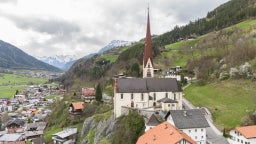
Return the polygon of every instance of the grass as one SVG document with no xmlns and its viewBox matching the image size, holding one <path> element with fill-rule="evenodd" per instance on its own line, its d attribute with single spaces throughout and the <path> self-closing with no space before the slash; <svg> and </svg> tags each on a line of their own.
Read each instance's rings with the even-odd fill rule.
<svg viewBox="0 0 256 144">
<path fill-rule="evenodd" d="M 27 86 L 23 85 L 14 85 L 12 86 L 0 86 L 0 92 L 1 90 L 0 94 L 0 98 L 9 98 L 13 97 L 13 96 L 16 92 L 16 90 L 20 91 L 24 90 Z"/>
<path fill-rule="evenodd" d="M 116 61 L 118 57 L 118 55 L 110 54 L 111 53 L 107 53 L 103 55 L 99 58 L 104 58 L 108 60 L 112 63 Z"/>
<path fill-rule="evenodd" d="M 195 45 L 198 41 L 197 39 L 193 40 L 185 40 L 181 41 L 168 45 L 165 46 L 166 49 L 173 49 L 171 50 L 175 49 L 178 49 L 185 46 L 190 46 L 190 47 Z"/>
<path fill-rule="evenodd" d="M 26 76 L 14 74 L 10 74 L 0 73 L 0 98 L 11 98 L 16 92 L 17 89 L 19 92 L 24 90 L 28 85 L 39 84 L 45 83 L 49 80 L 48 79 L 42 78 L 34 78 Z"/>
<path fill-rule="evenodd" d="M 63 97 L 63 95 L 52 94 L 47 96 L 44 98 L 49 99 L 56 98 L 61 99 L 59 98 Z"/>
<path fill-rule="evenodd" d="M 34 78 L 26 76 L 13 74 L 8 74 L 0 73 L 0 85 L 24 85 L 35 84 L 39 84 L 44 83 L 48 81 L 48 79 L 44 78 Z"/>
<path fill-rule="evenodd" d="M 62 131 L 62 128 L 55 127 L 51 127 L 51 129 L 47 130 L 48 131 L 44 133 L 44 137 L 47 144 L 48 143 L 52 142 L 53 144 L 52 139 L 52 134 L 54 134 L 60 131 Z"/>
<path fill-rule="evenodd" d="M 204 86 L 197 86 L 193 85 L 193 84 L 184 91 L 185 97 L 197 107 L 201 107 L 203 106 L 208 107 L 212 114 L 215 123 L 219 129 L 228 128 L 233 128 L 239 125 L 241 121 L 241 119 L 245 116 L 251 111 L 256 109 L 256 83 L 252 82 L 248 80 L 230 80 L 226 81 L 222 81 L 218 83 L 209 84 Z"/>
</svg>

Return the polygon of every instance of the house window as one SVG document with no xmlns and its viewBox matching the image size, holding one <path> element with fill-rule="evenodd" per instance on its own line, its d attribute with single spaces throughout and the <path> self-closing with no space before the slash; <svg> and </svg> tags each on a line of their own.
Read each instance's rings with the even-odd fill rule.
<svg viewBox="0 0 256 144">
<path fill-rule="evenodd" d="M 156 93 L 154 93 L 153 98 L 155 102 L 156 99 Z"/>
<path fill-rule="evenodd" d="M 203 129 L 201 129 L 201 132 L 203 132 Z"/>
<path fill-rule="evenodd" d="M 144 100 L 144 96 L 142 92 L 141 97 L 141 101 L 143 101 Z"/>
<path fill-rule="evenodd" d="M 123 99 L 123 93 L 121 93 L 121 99 Z"/>
<path fill-rule="evenodd" d="M 150 68 L 150 63 L 148 63 L 148 68 Z"/>
<path fill-rule="evenodd" d="M 174 92 L 174 100 L 176 100 L 176 94 Z"/>
<path fill-rule="evenodd" d="M 176 104 L 172 104 L 172 107 L 176 106 L 174 105 Z"/>
<path fill-rule="evenodd" d="M 202 139 L 205 137 L 201 136 Z"/>
<path fill-rule="evenodd" d="M 189 130 L 189 134 L 191 131 L 192 130 Z"/>
<path fill-rule="evenodd" d="M 166 93 L 166 98 L 168 98 L 168 93 Z"/>
<path fill-rule="evenodd" d="M 241 143 L 243 143 L 243 140 L 241 140 Z"/>
<path fill-rule="evenodd" d="M 133 93 L 131 93 L 131 100 L 133 100 Z"/>
<path fill-rule="evenodd" d="M 195 129 L 195 132 L 197 132 L 197 129 Z"/>
<path fill-rule="evenodd" d="M 170 107 L 170 104 L 168 104 L 168 107 Z"/>
</svg>

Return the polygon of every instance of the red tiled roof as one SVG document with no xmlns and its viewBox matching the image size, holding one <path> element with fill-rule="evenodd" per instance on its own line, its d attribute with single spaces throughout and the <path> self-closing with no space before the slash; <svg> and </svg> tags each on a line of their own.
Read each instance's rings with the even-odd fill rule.
<svg viewBox="0 0 256 144">
<path fill-rule="evenodd" d="M 237 127 L 236 130 L 240 132 L 238 133 L 240 133 L 246 138 L 256 138 L 256 125 L 252 125 L 254 126 L 247 126 L 241 127 Z"/>
<path fill-rule="evenodd" d="M 82 88 L 82 95 L 85 96 L 94 96 L 95 94 L 95 89 L 93 88 Z"/>
<path fill-rule="evenodd" d="M 139 137 L 139 138 L 136 144 L 175 144 L 183 140 L 185 140 L 190 143 L 193 144 L 195 144 L 195 142 L 187 135 L 169 123 L 168 122 L 164 122 L 159 125 L 147 131 L 146 133 Z"/>
<path fill-rule="evenodd" d="M 71 105 L 73 106 L 75 110 L 82 109 L 84 108 L 84 102 L 73 102 Z"/>
</svg>

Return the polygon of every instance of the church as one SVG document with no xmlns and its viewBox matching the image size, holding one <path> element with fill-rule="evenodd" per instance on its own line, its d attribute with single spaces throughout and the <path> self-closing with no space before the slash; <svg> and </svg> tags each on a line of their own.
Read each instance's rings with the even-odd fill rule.
<svg viewBox="0 0 256 144">
<path fill-rule="evenodd" d="M 114 114 L 116 118 L 124 114 L 122 111 L 122 107 L 125 107 L 142 110 L 145 109 L 156 111 L 161 111 L 178 110 L 182 109 L 182 90 L 175 78 L 154 78 L 154 68 L 152 51 L 152 47 L 150 27 L 150 23 L 149 10 L 148 11 L 147 22 L 146 35 L 144 51 L 143 60 L 143 78 L 116 78 L 114 86 Z"/>
</svg>

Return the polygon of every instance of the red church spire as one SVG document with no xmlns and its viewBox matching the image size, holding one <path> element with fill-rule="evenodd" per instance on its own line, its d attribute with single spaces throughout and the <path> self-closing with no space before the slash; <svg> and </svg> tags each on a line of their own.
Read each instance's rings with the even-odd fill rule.
<svg viewBox="0 0 256 144">
<path fill-rule="evenodd" d="M 143 60 L 144 64 L 144 68 L 146 64 L 148 60 L 149 59 L 150 59 L 153 65 L 152 49 L 151 38 L 150 26 L 149 11 L 149 7 L 148 9 L 148 13 L 147 22 L 146 37 L 145 41 L 144 56 Z"/>
</svg>

